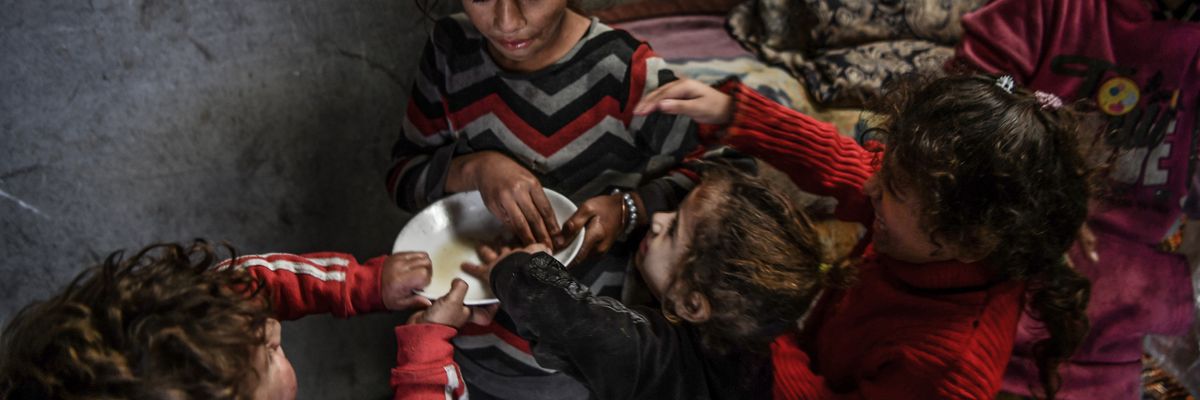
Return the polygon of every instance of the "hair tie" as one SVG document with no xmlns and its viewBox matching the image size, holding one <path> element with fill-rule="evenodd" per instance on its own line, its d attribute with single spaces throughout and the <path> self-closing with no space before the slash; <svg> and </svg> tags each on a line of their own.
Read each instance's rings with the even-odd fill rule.
<svg viewBox="0 0 1200 400">
<path fill-rule="evenodd" d="M 830 264 L 828 263 L 820 263 L 819 266 L 819 271 L 821 275 L 828 275 L 829 271 L 834 267 Z"/>
<path fill-rule="evenodd" d="M 1035 97 L 1043 109 L 1057 110 L 1063 106 L 1063 102 L 1061 98 L 1052 93 L 1040 91 L 1035 91 L 1034 93 Z"/>
<path fill-rule="evenodd" d="M 996 85 L 1011 94 L 1013 91 L 1015 85 L 1015 81 L 1011 75 L 1004 75 L 999 77 L 996 81 Z"/>
</svg>

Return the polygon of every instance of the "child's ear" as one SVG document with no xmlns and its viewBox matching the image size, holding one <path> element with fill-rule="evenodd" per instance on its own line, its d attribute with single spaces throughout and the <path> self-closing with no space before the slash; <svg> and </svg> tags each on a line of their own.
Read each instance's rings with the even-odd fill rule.
<svg viewBox="0 0 1200 400">
<path fill-rule="evenodd" d="M 691 323 L 703 323 L 710 319 L 711 315 L 711 306 L 709 301 L 706 296 L 696 291 L 689 291 L 681 301 L 675 303 L 675 313 L 683 319 Z"/>
</svg>

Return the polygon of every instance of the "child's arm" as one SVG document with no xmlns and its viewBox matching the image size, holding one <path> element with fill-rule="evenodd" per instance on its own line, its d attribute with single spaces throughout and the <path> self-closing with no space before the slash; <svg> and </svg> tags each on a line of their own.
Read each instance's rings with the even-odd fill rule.
<svg viewBox="0 0 1200 400">
<path fill-rule="evenodd" d="M 429 300 L 413 294 L 413 290 L 426 286 L 429 281 L 431 264 L 425 253 L 401 253 L 373 258 L 361 265 L 350 255 L 338 253 L 314 253 L 301 255 L 272 253 L 240 257 L 224 262 L 219 268 L 231 267 L 245 270 L 258 279 L 260 286 L 256 290 L 267 290 L 272 303 L 272 310 L 279 319 L 290 320 L 312 314 L 329 313 L 342 318 L 369 312 L 414 308 L 429 305 Z"/>
<path fill-rule="evenodd" d="M 952 360 L 931 360 L 929 355 L 937 352 L 922 351 L 919 346 L 900 351 L 883 351 L 864 363 L 877 366 L 868 372 L 861 372 L 856 375 L 853 389 L 835 392 L 825 378 L 817 374 L 809 367 L 810 361 L 808 356 L 799 346 L 797 337 L 791 333 L 778 337 L 771 347 L 774 370 L 773 383 L 773 400 L 815 399 L 846 400 L 857 399 L 890 400 L 957 399 L 978 399 L 993 398 L 998 388 L 990 388 L 985 377 L 990 373 L 982 369 L 972 369 L 973 365 L 965 362 L 957 364 Z"/>
<path fill-rule="evenodd" d="M 515 321 L 520 334 L 533 344 L 533 353 L 539 364 L 549 368 L 559 369 L 582 380 L 599 399 L 659 398 L 700 398 L 709 390 L 696 349 L 686 337 L 685 327 L 669 323 L 658 312 L 641 312 L 629 309 L 614 299 L 596 296 L 569 275 L 559 262 L 544 252 L 533 254 L 517 251 L 500 260 L 490 274 L 493 291 L 501 301 L 501 306 Z"/>
<path fill-rule="evenodd" d="M 462 378 L 461 372 L 453 360 L 453 347 L 449 341 L 457 334 L 457 329 L 446 325 L 423 323 L 398 326 L 394 329 L 398 345 L 397 366 L 392 369 L 390 383 L 395 392 L 394 399 L 423 400 L 466 399 L 466 386 Z"/>
<path fill-rule="evenodd" d="M 881 153 L 867 150 L 850 138 L 840 134 L 833 125 L 815 119 L 771 100 L 737 81 L 729 81 L 718 88 L 732 97 L 733 107 L 732 118 L 723 136 L 718 137 L 713 129 L 702 130 L 702 140 L 723 144 L 760 159 L 789 175 L 801 190 L 820 195 L 834 197 L 839 201 L 834 216 L 842 220 L 862 223 L 869 226 L 873 219 L 873 209 L 863 189 L 866 181 L 878 168 Z"/>
<path fill-rule="evenodd" d="M 392 369 L 390 384 L 395 392 L 394 400 L 438 400 L 451 399 L 464 400 L 468 398 L 467 389 L 458 366 L 453 360 L 453 347 L 449 340 L 457 334 L 457 329 L 469 320 L 479 324 L 489 324 L 496 308 L 492 306 L 487 308 L 469 308 L 464 305 L 463 300 L 468 287 L 465 282 L 457 279 L 452 283 L 450 292 L 433 303 L 428 310 L 418 312 L 411 316 L 408 324 L 394 328 L 398 344 L 397 366 Z"/>
<path fill-rule="evenodd" d="M 772 101 L 736 81 L 728 81 L 718 89 L 693 80 L 683 79 L 663 86 L 643 98 L 635 109 L 635 114 L 644 115 L 659 111 L 666 113 L 686 115 L 705 125 L 701 126 L 699 135 L 702 142 L 729 146 L 736 150 L 766 161 L 789 175 L 802 190 L 819 195 L 835 197 L 839 202 L 834 215 L 842 220 L 870 224 L 873 217 L 873 209 L 863 189 L 866 181 L 878 168 L 881 153 L 867 150 L 850 139 L 839 134 L 834 127 Z"/>
</svg>

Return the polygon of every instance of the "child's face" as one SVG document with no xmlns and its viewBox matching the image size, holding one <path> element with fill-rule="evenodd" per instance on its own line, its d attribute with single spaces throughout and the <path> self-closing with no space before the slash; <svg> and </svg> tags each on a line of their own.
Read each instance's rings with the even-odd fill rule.
<svg viewBox="0 0 1200 400">
<path fill-rule="evenodd" d="M 947 246 L 940 248 L 930 240 L 929 231 L 922 227 L 919 220 L 923 208 L 918 198 L 901 187 L 894 187 L 894 191 L 884 184 L 877 173 L 867 181 L 864 190 L 871 199 L 875 212 L 872 238 L 876 251 L 898 260 L 913 263 L 924 263 L 948 260 L 955 257 Z"/>
<path fill-rule="evenodd" d="M 645 236 L 635 258 L 635 263 L 652 293 L 661 300 L 682 267 L 683 258 L 690 246 L 695 225 L 695 212 L 698 208 L 696 193 L 702 189 L 698 188 L 684 200 L 677 212 L 667 213 L 656 213 L 652 216 L 650 229 Z"/>
<path fill-rule="evenodd" d="M 259 383 L 254 393 L 254 400 L 292 400 L 296 398 L 297 387 L 295 373 L 281 346 L 281 326 L 278 320 L 269 319 L 265 328 L 267 339 L 266 347 L 261 348 L 256 365 L 259 378 Z"/>
<path fill-rule="evenodd" d="M 462 0 L 463 7 L 472 24 L 486 37 L 493 56 L 501 66 L 510 69 L 524 65 L 543 65 L 553 61 L 555 45 L 559 43 L 568 11 L 566 0 Z"/>
</svg>

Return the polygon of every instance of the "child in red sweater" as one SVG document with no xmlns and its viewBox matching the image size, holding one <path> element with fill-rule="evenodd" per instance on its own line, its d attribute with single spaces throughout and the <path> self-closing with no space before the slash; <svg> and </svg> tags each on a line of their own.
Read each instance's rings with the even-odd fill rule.
<svg viewBox="0 0 1200 400">
<path fill-rule="evenodd" d="M 877 111 L 883 118 L 874 130 L 883 140 L 869 142 L 870 150 L 837 133 L 833 127 L 768 100 L 735 81 L 716 89 L 694 81 L 673 82 L 648 95 L 635 112 L 659 111 L 686 115 L 711 126 L 704 129 L 702 140 L 724 144 L 768 162 L 788 173 L 803 190 L 837 198 L 836 217 L 869 226 L 855 287 L 826 293 L 801 332 L 780 337 L 773 345 L 775 398 L 870 398 L 874 399 L 991 398 L 997 393 L 1012 349 L 1018 318 L 1024 309 L 1045 323 L 1049 336 L 1035 347 L 1044 397 L 1053 398 L 1058 382 L 1056 367 L 1077 348 L 1089 325 L 1084 314 L 1090 284 L 1066 264 L 1062 255 L 1074 240 L 1088 209 L 1092 173 L 1078 143 L 1072 115 L 1012 84 L 1011 78 L 950 76 L 890 91 Z"/>
</svg>

